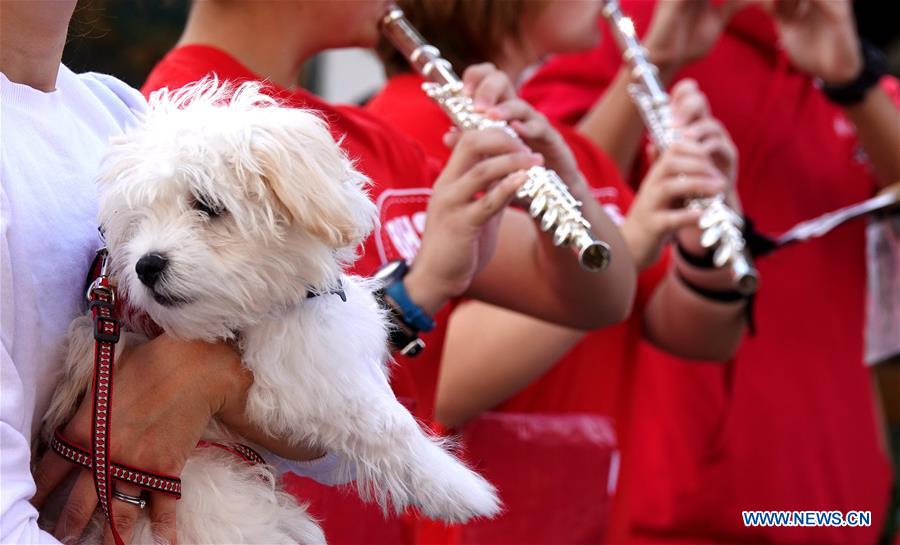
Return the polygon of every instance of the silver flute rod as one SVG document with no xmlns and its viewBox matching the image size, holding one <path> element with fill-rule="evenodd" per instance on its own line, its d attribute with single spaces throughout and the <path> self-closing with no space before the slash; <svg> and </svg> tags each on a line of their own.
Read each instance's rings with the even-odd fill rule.
<svg viewBox="0 0 900 545">
<path fill-rule="evenodd" d="M 393 7 L 381 20 L 381 32 L 409 62 L 413 69 L 424 77 L 423 91 L 439 105 L 457 127 L 464 130 L 500 129 L 519 141 L 518 134 L 504 121 L 490 119 L 475 110 L 472 100 L 462 92 L 463 84 L 448 61 L 440 56 L 438 49 L 428 44 L 406 18 L 399 8 Z M 580 209 L 582 204 L 573 197 L 565 184 L 554 171 L 538 166 L 528 169 L 526 181 L 516 194 L 517 198 L 527 204 L 529 214 L 538 221 L 541 230 L 551 234 L 554 245 L 570 247 L 576 254 L 582 267 L 590 271 L 600 271 L 607 267 L 611 258 L 609 244 L 594 237 L 590 224 L 582 215 Z"/>
<path fill-rule="evenodd" d="M 647 128 L 649 136 L 659 150 L 663 151 L 681 137 L 672 122 L 670 98 L 659 80 L 657 67 L 648 60 L 646 50 L 638 39 L 631 19 L 623 15 L 617 0 L 606 0 L 602 13 L 608 21 L 614 38 L 622 53 L 624 61 L 630 66 L 633 83 L 627 89 Z M 693 198 L 688 200 L 688 207 L 703 212 L 698 225 L 702 231 L 701 243 L 704 247 L 713 249 L 713 262 L 720 267 L 728 266 L 737 290 L 748 295 L 756 292 L 759 282 L 758 274 L 749 257 L 742 231 L 744 219 L 725 203 L 724 195 L 720 194 L 713 197 Z"/>
</svg>

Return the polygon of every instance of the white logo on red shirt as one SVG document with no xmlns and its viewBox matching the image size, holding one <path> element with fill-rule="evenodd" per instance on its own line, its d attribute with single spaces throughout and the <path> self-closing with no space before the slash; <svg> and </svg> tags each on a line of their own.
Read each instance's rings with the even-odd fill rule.
<svg viewBox="0 0 900 545">
<path fill-rule="evenodd" d="M 381 221 L 376 233 L 375 241 L 380 260 L 385 262 L 400 258 L 410 262 L 414 260 L 421 243 L 421 236 L 424 231 L 426 216 L 425 210 L 432 193 L 431 188 L 415 188 L 413 189 L 387 189 L 380 194 L 376 201 Z"/>
</svg>

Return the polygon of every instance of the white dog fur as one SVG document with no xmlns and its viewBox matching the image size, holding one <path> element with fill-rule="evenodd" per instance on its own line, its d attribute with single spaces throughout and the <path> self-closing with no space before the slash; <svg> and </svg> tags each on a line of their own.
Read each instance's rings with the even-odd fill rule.
<svg viewBox="0 0 900 545">
<path fill-rule="evenodd" d="M 364 190 L 368 182 L 333 140 L 324 121 L 309 111 L 281 107 L 250 82 L 234 89 L 206 80 L 175 92 L 164 90 L 154 95 L 142 125 L 113 142 L 100 176 L 101 224 L 105 229 L 113 276 L 130 305 L 147 313 L 169 334 L 192 339 L 236 339 L 245 365 L 254 373 L 246 414 L 267 432 L 297 444 L 310 444 L 341 455 L 343 475 L 355 475 L 360 495 L 398 512 L 415 505 L 427 516 L 456 522 L 497 513 L 500 504 L 491 485 L 452 456 L 397 402 L 388 385 L 386 318 L 372 295 L 373 282 L 343 274 L 355 259 L 358 246 L 376 225 L 376 209 Z M 184 494 L 177 507 L 179 543 L 319 543 L 325 540 L 320 528 L 294 499 L 279 490 L 269 467 L 252 467 L 218 449 L 196 449 L 182 473 Z M 93 343 L 89 317 L 80 317 L 71 326 L 65 374 L 44 423 L 47 433 L 70 418 L 91 380 Z M 168 263 L 152 288 L 140 281 L 135 263 L 148 253 L 163 256 Z M 135 535 L 135 542 L 152 542 L 146 517 Z M 141 335 L 127 334 L 118 348 L 145 341 Z M 230 439 L 214 424 L 206 439 Z M 342 285 L 348 301 L 329 292 Z M 308 290 L 322 295 L 308 299 Z"/>
</svg>

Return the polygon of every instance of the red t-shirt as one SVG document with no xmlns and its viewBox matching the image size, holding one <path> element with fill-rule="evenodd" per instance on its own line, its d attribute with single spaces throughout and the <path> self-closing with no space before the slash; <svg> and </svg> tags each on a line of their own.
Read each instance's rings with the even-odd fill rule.
<svg viewBox="0 0 900 545">
<path fill-rule="evenodd" d="M 879 445 L 869 376 L 862 363 L 865 268 L 864 222 L 856 222 L 815 241 L 785 249 L 758 261 L 762 282 L 756 301 L 757 335 L 744 341 L 731 367 L 691 364 L 652 350 L 642 356 L 640 402 L 634 407 L 633 464 L 622 475 L 630 515 L 613 531 L 613 540 L 713 542 L 872 543 L 884 522 L 891 475 L 886 455 Z M 776 234 L 804 219 L 865 199 L 873 194 L 874 178 L 864 161 L 852 126 L 840 109 L 829 103 L 810 78 L 792 69 L 783 53 L 776 48 L 777 36 L 769 18 L 759 8 L 749 8 L 737 15 L 708 56 L 679 72 L 678 77 L 694 77 L 708 97 L 712 111 L 729 130 L 740 152 L 739 190 L 744 207 L 762 232 Z M 574 124 L 588 111 L 614 77 L 621 64 L 619 52 L 605 28 L 601 46 L 587 53 L 555 56 L 525 86 L 521 94 L 554 119 Z M 740 511 L 745 510 L 871 510 L 871 528 L 744 528 Z M 654 6 L 653 2 L 622 0 L 622 11 L 633 18 L 639 34 L 647 30 Z"/>
<path fill-rule="evenodd" d="M 607 415 L 613 417 L 623 460 L 629 459 L 630 407 L 635 391 L 636 360 L 642 325 L 642 308 L 669 266 L 667 253 L 657 264 L 640 274 L 636 306 L 630 317 L 623 324 L 591 332 L 545 374 L 499 406 L 496 411 L 503 413 Z M 511 483 L 497 482 L 508 508 L 508 514 L 499 520 L 501 524 L 521 510 L 525 513 L 518 528 L 504 527 L 505 532 L 531 532 L 521 534 L 537 542 L 542 539 L 540 531 L 552 525 L 552 520 L 565 521 L 566 527 L 552 529 L 556 540 L 563 542 L 598 543 L 602 538 L 605 517 L 600 519 L 595 506 L 578 503 L 601 501 L 595 493 L 577 493 L 579 483 L 589 478 L 590 467 L 607 463 L 601 448 L 594 451 L 594 460 L 573 454 L 567 470 L 553 473 L 555 477 L 565 479 L 552 488 L 537 480 L 531 491 L 547 496 L 543 504 L 534 497 L 514 498 L 503 494 L 503 484 L 509 484 L 524 493 L 529 489 L 518 481 L 535 478 L 525 474 L 545 471 L 558 460 L 539 460 Z M 422 80 L 416 74 L 394 76 L 368 104 L 368 109 L 390 120 L 391 124 L 414 138 L 432 155 L 446 159 L 450 151 L 441 141 L 450 124 L 448 118 L 420 88 Z M 558 129 L 575 154 L 579 167 L 593 188 L 595 195 L 613 219 L 620 223 L 633 198 L 632 191 L 622 182 L 614 163 L 585 138 L 567 126 L 559 125 Z M 559 442 L 561 422 L 551 429 L 536 425 L 523 433 L 533 440 L 537 430 L 546 429 L 547 442 Z M 520 451 L 506 450 L 506 463 L 513 464 L 525 455 Z M 490 455 L 486 445 L 470 446 L 472 450 Z M 487 542 L 464 534 L 462 542 Z M 566 519 L 566 513 L 580 513 L 581 519 Z M 494 439 L 489 433 L 477 433 L 477 438 Z M 596 516 L 594 525 L 587 524 L 585 519 Z M 478 430 L 487 425 L 475 420 Z M 495 534 L 489 534 L 490 538 L 501 538 Z M 489 412 L 489 419 L 498 418 Z"/>
<path fill-rule="evenodd" d="M 411 262 L 417 253 L 425 221 L 425 212 L 432 186 L 442 167 L 440 162 L 428 157 L 416 143 L 361 108 L 347 105 L 332 105 L 301 89 L 287 90 L 270 84 L 266 90 L 289 106 L 316 110 L 326 118 L 336 139 L 340 138 L 342 147 L 356 163 L 357 168 L 373 180 L 369 195 L 378 204 L 380 224 L 364 244 L 364 253 L 354 266 L 354 273 L 369 276 L 383 264 L 401 258 Z M 322 519 L 331 543 L 358 543 L 362 538 L 396 543 L 408 537 L 409 529 L 393 518 L 385 519 L 378 507 L 361 504 L 354 493 L 321 487 L 304 479 L 288 478 L 289 488 L 311 504 L 313 514 Z M 141 90 L 147 95 L 162 87 L 178 88 L 214 73 L 221 81 L 258 81 L 262 79 L 225 52 L 209 46 L 191 45 L 174 49 L 153 69 Z M 412 398 L 414 415 L 427 419 L 433 412 L 433 395 L 420 395 L 434 390 L 449 308 L 445 308 L 434 316 L 438 326 L 423 337 L 429 347 L 416 358 L 409 359 L 396 355 L 398 363 L 393 372 L 392 386 L 397 396 L 406 402 Z"/>
</svg>

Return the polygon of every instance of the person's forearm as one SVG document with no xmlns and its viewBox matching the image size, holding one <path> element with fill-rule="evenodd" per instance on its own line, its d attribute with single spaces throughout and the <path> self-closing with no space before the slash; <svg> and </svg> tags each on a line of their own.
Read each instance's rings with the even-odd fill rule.
<svg viewBox="0 0 900 545">
<path fill-rule="evenodd" d="M 725 361 L 732 357 L 741 341 L 745 326 L 745 301 L 720 302 L 707 299 L 695 293 L 676 277 L 676 273 L 673 268 L 657 287 L 644 312 L 644 335 L 653 344 L 672 354 L 683 358 L 716 361 Z M 707 282 L 720 288 L 728 284 L 727 278 L 718 282 Z M 721 274 L 723 271 L 714 271 L 711 275 Z"/>
<path fill-rule="evenodd" d="M 451 319 L 443 353 L 435 403 L 435 417 L 443 426 L 456 427 L 505 401 L 549 370 L 562 356 L 584 336 L 584 332 L 557 326 L 501 308 L 473 301 L 465 304 L 455 310 Z M 483 334 L 489 328 L 491 335 Z"/>
<path fill-rule="evenodd" d="M 556 279 L 553 289 L 570 306 L 581 309 L 585 315 L 589 328 L 603 327 L 623 321 L 630 314 L 637 286 L 637 268 L 628 246 L 619 229 L 592 194 L 586 181 L 582 178 L 579 183 L 569 185 L 572 195 L 583 204 L 581 213 L 591 225 L 595 236 L 609 245 L 611 258 L 607 268 L 599 272 L 588 272 L 573 257 L 571 249 L 558 247 L 553 244 L 552 237 L 542 234 L 536 238 L 536 265 L 541 268 L 543 277 Z M 607 310 L 589 319 L 590 313 L 599 306 L 605 306 Z M 589 324 L 593 318 L 594 324 Z"/>
<path fill-rule="evenodd" d="M 558 324 L 579 329 L 590 329 L 611 325 L 624 319 L 630 311 L 636 284 L 636 272 L 632 257 L 618 230 L 596 201 L 589 195 L 585 186 L 584 193 L 578 192 L 574 196 L 584 202 L 583 215 L 591 223 L 596 236 L 610 245 L 611 262 L 604 271 L 590 272 L 582 268 L 570 247 L 553 247 L 551 235 L 538 231 L 538 225 L 522 211 L 511 210 L 506 213 L 501 224 L 498 246 L 491 261 L 475 279 L 468 293 L 470 297 Z"/>
<path fill-rule="evenodd" d="M 612 84 L 582 119 L 577 129 L 605 152 L 617 165 L 623 178 L 627 178 L 637 155 L 644 130 L 644 125 L 626 88 L 631 80 L 627 69 L 622 68 Z"/>
<path fill-rule="evenodd" d="M 858 137 L 876 173 L 880 185 L 884 187 L 900 179 L 900 129 L 900 111 L 894 105 L 890 98 L 880 86 L 875 86 L 866 95 L 861 103 L 845 108 L 845 112 L 856 127 Z"/>
</svg>

